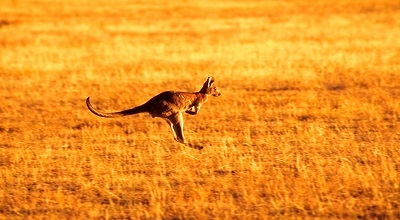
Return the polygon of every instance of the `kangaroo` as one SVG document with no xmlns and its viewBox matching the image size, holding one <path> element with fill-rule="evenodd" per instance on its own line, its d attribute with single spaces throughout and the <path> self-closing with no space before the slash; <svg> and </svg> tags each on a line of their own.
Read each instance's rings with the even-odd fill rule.
<svg viewBox="0 0 400 220">
<path fill-rule="evenodd" d="M 209 76 L 199 92 L 185 92 L 165 91 L 155 96 L 145 103 L 139 106 L 129 109 L 117 112 L 107 113 L 97 111 L 92 107 L 89 96 L 86 100 L 86 104 L 89 110 L 94 114 L 101 117 L 112 118 L 148 112 L 153 118 L 158 117 L 165 119 L 171 128 L 175 140 L 180 143 L 186 144 L 183 129 L 184 125 L 183 112 L 187 113 L 191 115 L 197 115 L 202 105 L 208 101 L 208 96 L 212 95 L 218 98 L 221 94 L 214 85 L 214 78 Z"/>
</svg>

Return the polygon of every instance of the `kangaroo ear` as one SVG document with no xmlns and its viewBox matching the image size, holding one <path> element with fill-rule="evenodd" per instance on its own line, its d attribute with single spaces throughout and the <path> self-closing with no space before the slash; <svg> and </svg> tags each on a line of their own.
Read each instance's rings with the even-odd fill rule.
<svg viewBox="0 0 400 220">
<path fill-rule="evenodd" d="M 207 78 L 207 81 L 208 87 L 211 87 L 214 82 L 214 78 L 211 76 Z"/>
</svg>

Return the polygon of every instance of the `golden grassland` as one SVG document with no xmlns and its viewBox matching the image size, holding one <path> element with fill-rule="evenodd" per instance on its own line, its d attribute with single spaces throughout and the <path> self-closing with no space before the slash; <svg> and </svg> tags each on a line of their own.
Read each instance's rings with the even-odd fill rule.
<svg viewBox="0 0 400 220">
<path fill-rule="evenodd" d="M 0 10 L 0 219 L 50 218 L 153 219 L 233 219 L 304 218 L 391 219 L 400 218 L 400 27 L 400 4 L 397 0 L 337 1 L 243 1 L 226 0 L 204 1 L 106 1 L 2 0 Z M 125 109 L 142 103 L 164 90 L 197 91 L 208 76 L 213 76 L 223 96 L 210 99 L 197 116 L 185 115 L 185 133 L 189 142 L 205 146 L 201 151 L 186 147 L 174 142 L 170 129 L 164 121 L 145 114 L 116 119 L 103 119 L 91 114 L 85 106 L 85 98 L 91 96 L 93 105 L 98 109 L 110 111 Z"/>
</svg>

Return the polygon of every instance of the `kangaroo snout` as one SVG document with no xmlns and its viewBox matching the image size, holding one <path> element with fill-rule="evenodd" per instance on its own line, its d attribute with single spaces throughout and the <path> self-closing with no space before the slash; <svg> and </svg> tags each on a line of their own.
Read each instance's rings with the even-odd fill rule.
<svg viewBox="0 0 400 220">
<path fill-rule="evenodd" d="M 220 94 L 222 93 L 218 92 L 212 95 L 215 97 L 218 97 L 222 95 Z"/>
</svg>

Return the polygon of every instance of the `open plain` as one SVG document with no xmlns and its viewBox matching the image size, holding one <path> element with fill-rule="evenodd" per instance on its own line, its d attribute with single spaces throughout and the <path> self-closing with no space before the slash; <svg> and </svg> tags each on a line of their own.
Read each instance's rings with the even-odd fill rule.
<svg viewBox="0 0 400 220">
<path fill-rule="evenodd" d="M 400 5 L 399 0 L 333 1 L 213 0 L 187 1 L 73 0 L 66 1 L 46 0 L 1 0 L 0 8 L 0 219 L 268 219 L 272 218 L 285 219 L 395 219 L 400 217 Z M 201 151 L 186 147 L 174 141 L 169 127 L 165 121 L 143 114 L 114 119 L 104 119 L 91 114 L 85 106 L 85 99 L 90 95 L 92 104 L 99 110 L 110 111 L 122 110 L 141 104 L 164 90 L 198 91 L 208 76 L 213 76 L 222 96 L 217 98 L 211 97 L 196 116 L 185 115 L 185 134 L 188 141 L 204 147 Z"/>
</svg>

